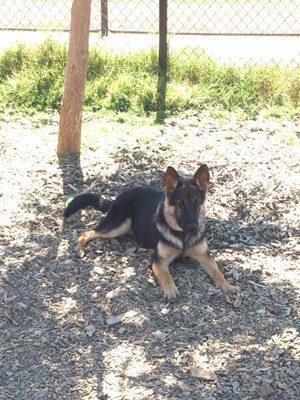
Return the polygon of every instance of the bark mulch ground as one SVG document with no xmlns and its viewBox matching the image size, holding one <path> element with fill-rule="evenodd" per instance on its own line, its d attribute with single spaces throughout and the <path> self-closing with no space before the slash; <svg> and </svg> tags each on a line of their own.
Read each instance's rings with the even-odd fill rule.
<svg viewBox="0 0 300 400">
<path fill-rule="evenodd" d="M 205 399 L 240 400 L 265 398 L 283 400 L 300 399 L 299 330 L 299 182 L 299 148 L 285 142 L 290 133 L 300 134 L 297 122 L 279 123 L 264 120 L 239 122 L 233 119 L 221 123 L 204 114 L 170 120 L 163 126 L 134 126 L 105 122 L 91 118 L 84 126 L 85 137 L 81 160 L 69 158 L 58 162 L 55 153 L 57 138 L 57 121 L 51 118 L 43 124 L 34 118 L 14 121 L 8 119 L 1 121 L 0 156 L 1 201 L 0 262 L 0 399 L 169 399 Z M 123 189 L 139 184 L 160 185 L 166 166 L 170 164 L 185 173 L 193 173 L 202 161 L 210 165 L 212 182 L 208 202 L 208 235 L 211 251 L 229 282 L 239 285 L 241 290 L 239 294 L 224 295 L 213 286 L 208 276 L 195 264 L 187 260 L 174 263 L 171 270 L 181 295 L 171 304 L 163 300 L 162 293 L 149 269 L 151 252 L 138 247 L 131 237 L 120 240 L 120 245 L 100 240 L 90 244 L 83 260 L 74 253 L 74 237 L 81 230 L 94 226 L 102 213 L 86 210 L 64 222 L 62 216 L 65 201 L 68 196 L 86 190 L 97 192 L 107 199 L 112 198 Z"/>
</svg>

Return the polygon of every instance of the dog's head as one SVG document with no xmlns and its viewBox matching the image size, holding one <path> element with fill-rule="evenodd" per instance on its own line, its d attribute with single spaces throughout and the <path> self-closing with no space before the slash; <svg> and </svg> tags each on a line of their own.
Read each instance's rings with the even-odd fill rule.
<svg viewBox="0 0 300 400">
<path fill-rule="evenodd" d="M 199 216 L 204 206 L 204 203 L 209 182 L 209 173 L 207 165 L 205 164 L 199 167 L 192 179 L 185 179 L 181 178 L 175 169 L 169 166 L 166 171 L 165 175 L 163 188 L 165 193 L 165 200 L 166 212 L 174 217 L 179 227 L 186 232 L 197 233 L 199 222 Z"/>
</svg>

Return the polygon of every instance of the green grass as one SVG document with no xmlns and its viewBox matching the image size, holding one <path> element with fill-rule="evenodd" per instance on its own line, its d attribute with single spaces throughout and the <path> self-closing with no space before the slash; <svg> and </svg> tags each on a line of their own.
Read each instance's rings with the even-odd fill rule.
<svg viewBox="0 0 300 400">
<path fill-rule="evenodd" d="M 256 118 L 263 110 L 270 109 L 270 116 L 278 118 L 283 115 L 292 116 L 299 111 L 300 101 L 300 70 L 276 67 L 249 67 L 239 68 L 232 66 L 219 66 L 204 56 L 202 52 L 189 54 L 187 50 L 170 56 L 166 103 L 168 115 L 173 114 L 189 109 L 214 109 L 239 112 L 247 117 Z M 88 74 L 84 106 L 86 110 L 97 111 L 109 110 L 115 112 L 127 112 L 142 116 L 150 115 L 157 110 L 157 55 L 154 50 L 130 55 L 119 55 L 103 52 L 99 47 L 90 50 Z M 17 48 L 4 51 L 0 56 L 0 111 L 5 112 L 8 108 L 30 114 L 41 111 L 50 112 L 59 111 L 63 90 L 67 51 L 65 47 L 48 40 L 38 47 L 32 48 L 21 45 Z"/>
</svg>

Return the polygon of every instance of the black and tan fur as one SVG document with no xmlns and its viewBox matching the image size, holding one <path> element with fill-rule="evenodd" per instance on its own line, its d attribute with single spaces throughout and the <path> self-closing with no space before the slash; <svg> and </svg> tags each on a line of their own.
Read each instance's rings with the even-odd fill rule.
<svg viewBox="0 0 300 400">
<path fill-rule="evenodd" d="M 158 280 L 164 292 L 164 296 L 169 299 L 176 297 L 177 289 L 169 270 L 170 263 L 178 257 L 183 256 L 189 257 L 198 262 L 210 276 L 214 283 L 224 291 L 237 291 L 238 287 L 229 284 L 224 277 L 213 258 L 209 255 L 205 232 L 205 209 L 206 197 L 209 181 L 209 173 L 206 165 L 202 165 L 196 172 L 192 179 L 182 179 L 173 167 L 168 167 L 164 179 L 163 192 L 149 187 L 138 187 L 124 191 L 112 202 L 101 202 L 97 195 L 86 193 L 75 197 L 64 211 L 66 217 L 72 214 L 76 211 L 89 205 L 104 212 L 108 211 L 106 215 L 94 230 L 86 231 L 80 234 L 76 248 L 80 255 L 83 256 L 85 247 L 88 242 L 96 238 L 116 238 L 131 231 L 140 245 L 146 248 L 154 248 L 154 253 L 152 263 L 152 269 Z"/>
</svg>

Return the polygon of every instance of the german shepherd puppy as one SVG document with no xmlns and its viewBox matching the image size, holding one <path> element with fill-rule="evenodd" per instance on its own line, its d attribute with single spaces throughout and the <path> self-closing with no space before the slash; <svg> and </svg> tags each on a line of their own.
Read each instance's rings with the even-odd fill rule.
<svg viewBox="0 0 300 400">
<path fill-rule="evenodd" d="M 99 196 L 89 193 L 79 195 L 72 200 L 65 210 L 65 217 L 69 216 L 78 210 L 87 206 L 91 206 L 107 214 L 95 229 L 84 232 L 80 234 L 76 248 L 80 256 L 84 256 L 84 249 L 87 243 L 96 238 L 116 238 L 131 231 L 142 247 L 155 249 L 151 266 L 164 292 L 164 297 L 170 299 L 176 296 L 177 290 L 169 270 L 169 264 L 176 258 L 180 256 L 187 256 L 197 261 L 204 268 L 216 285 L 226 292 L 232 292 L 240 289 L 228 283 L 219 269 L 213 258 L 209 255 L 207 243 L 205 236 L 205 209 L 206 197 L 209 181 L 209 172 L 206 165 L 202 165 L 198 169 L 192 179 L 182 179 L 173 167 L 168 167 L 165 174 L 163 186 L 163 192 L 149 187 L 139 187 L 123 191 L 114 201 L 100 201 Z"/>
</svg>

